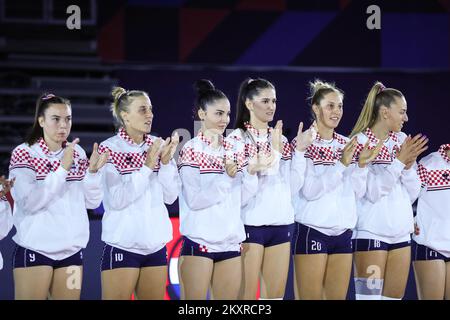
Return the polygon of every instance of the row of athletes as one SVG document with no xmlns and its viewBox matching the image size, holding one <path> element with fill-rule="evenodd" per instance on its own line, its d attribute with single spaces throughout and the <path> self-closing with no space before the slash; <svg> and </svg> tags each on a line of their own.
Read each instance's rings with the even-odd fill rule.
<svg viewBox="0 0 450 320">
<path fill-rule="evenodd" d="M 118 133 L 99 145 L 95 144 L 89 160 L 77 140 L 67 142 L 72 123 L 70 101 L 52 94 L 43 94 L 37 101 L 35 121 L 27 140 L 12 151 L 8 180 L 2 178 L 1 236 L 7 234 L 13 223 L 17 231 L 13 238 L 17 245 L 12 258 L 16 299 L 80 299 L 80 289 L 66 286 L 75 267 L 82 276 L 82 252 L 89 240 L 89 224 L 86 209 L 98 207 L 103 200 L 102 239 L 105 243 L 101 263 L 102 299 L 129 299 L 134 292 L 137 299 L 163 299 L 167 274 L 167 244 L 172 238 L 172 227 L 165 204 L 171 204 L 179 197 L 180 226 L 183 242 L 178 266 L 182 299 L 213 299 L 255 299 L 259 286 L 261 299 L 280 299 L 284 296 L 290 257 L 294 257 L 296 299 L 346 299 L 353 261 L 355 266 L 356 299 L 401 299 L 405 290 L 412 253 L 419 297 L 437 299 L 450 298 L 449 258 L 450 254 L 449 219 L 449 202 L 444 199 L 450 193 L 450 145 L 445 145 L 416 164 L 417 157 L 427 149 L 427 137 L 419 134 L 412 137 L 401 132 L 403 124 L 408 121 L 406 99 L 400 91 L 375 82 L 349 138 L 335 132 L 343 115 L 343 92 L 333 84 L 317 80 L 311 84 L 309 103 L 314 122 L 305 132 L 301 121 L 295 140 L 290 143 L 282 134 L 282 121 L 270 128 L 276 112 L 276 91 L 274 85 L 265 79 L 245 79 L 239 90 L 235 130 L 225 138 L 223 134 L 230 121 L 230 103 L 226 95 L 207 80 L 196 81 L 195 115 L 202 125 L 198 135 L 183 145 L 177 163 L 173 159 L 179 140 L 177 133 L 164 140 L 150 135 L 154 115 L 151 101 L 147 92 L 114 88 L 112 110 L 118 125 Z M 413 203 L 419 196 L 417 224 L 411 247 L 411 235 L 414 231 Z M 4 195 L 10 190 L 14 202 L 13 215 Z"/>
</svg>

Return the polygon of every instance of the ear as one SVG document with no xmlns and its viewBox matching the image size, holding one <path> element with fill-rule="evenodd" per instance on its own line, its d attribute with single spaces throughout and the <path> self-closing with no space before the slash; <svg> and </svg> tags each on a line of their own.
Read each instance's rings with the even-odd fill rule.
<svg viewBox="0 0 450 320">
<path fill-rule="evenodd" d="M 199 108 L 197 112 L 198 114 L 199 119 L 202 121 L 203 121 L 206 115 L 205 111 L 203 109 Z"/>
<path fill-rule="evenodd" d="M 254 105 L 253 107 L 253 102 L 249 99 L 247 98 L 245 102 L 245 105 L 249 111 L 253 111 Z"/>
<path fill-rule="evenodd" d="M 313 113 L 315 114 L 315 118 L 318 119 L 319 117 L 320 112 L 320 108 L 317 104 L 313 104 L 312 107 Z"/>
<path fill-rule="evenodd" d="M 120 117 L 123 121 L 124 123 L 128 122 L 128 113 L 125 111 L 120 111 Z"/>
<path fill-rule="evenodd" d="M 39 118 L 38 116 L 38 122 L 41 128 L 42 127 L 43 129 L 44 123 L 44 116 L 40 116 Z"/>
<path fill-rule="evenodd" d="M 379 111 L 379 115 L 381 119 L 386 120 L 389 116 L 389 111 L 387 107 L 383 105 L 381 107 L 380 105 Z"/>
</svg>

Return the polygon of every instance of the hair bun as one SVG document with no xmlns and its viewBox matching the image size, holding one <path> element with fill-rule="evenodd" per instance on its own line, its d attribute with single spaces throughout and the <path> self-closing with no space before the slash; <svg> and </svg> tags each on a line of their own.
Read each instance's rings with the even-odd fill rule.
<svg viewBox="0 0 450 320">
<path fill-rule="evenodd" d="M 311 96 L 314 96 L 315 93 L 322 89 L 334 89 L 334 87 L 328 83 L 322 81 L 317 79 L 314 82 L 310 82 L 309 84 L 310 86 Z"/>
<path fill-rule="evenodd" d="M 118 100 L 118 99 L 122 94 L 126 93 L 126 90 L 124 88 L 120 87 L 117 86 L 112 89 L 111 95 L 113 96 L 114 100 Z"/>
<path fill-rule="evenodd" d="M 201 80 L 197 80 L 194 84 L 194 90 L 198 93 L 196 94 L 200 95 L 205 92 L 211 90 L 215 90 L 215 88 L 213 84 L 210 80 L 204 79 L 199 79 Z"/>
</svg>

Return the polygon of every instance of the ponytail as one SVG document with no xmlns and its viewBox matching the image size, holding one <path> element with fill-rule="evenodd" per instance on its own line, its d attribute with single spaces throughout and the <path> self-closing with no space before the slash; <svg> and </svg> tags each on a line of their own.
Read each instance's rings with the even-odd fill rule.
<svg viewBox="0 0 450 320">
<path fill-rule="evenodd" d="M 253 99 L 259 92 L 261 90 L 269 88 L 276 90 L 273 84 L 267 80 L 260 78 L 254 79 L 248 78 L 242 82 L 240 86 L 237 103 L 236 110 L 236 118 L 234 128 L 239 128 L 245 131 L 245 123 L 250 121 L 250 112 L 247 107 L 245 103 L 247 99 Z"/>
<path fill-rule="evenodd" d="M 199 109 L 206 111 L 207 105 L 213 103 L 217 100 L 223 99 L 227 99 L 226 95 L 221 91 L 215 88 L 211 81 L 205 79 L 201 79 L 196 81 L 193 86 L 196 93 L 196 97 L 194 103 L 194 109 L 193 111 L 194 115 L 194 119 L 199 120 L 198 113 Z"/>
<path fill-rule="evenodd" d="M 114 118 L 118 127 L 125 127 L 121 114 L 122 111 L 128 111 L 128 107 L 132 102 L 134 98 L 141 96 L 149 97 L 147 93 L 143 91 L 137 90 L 131 90 L 129 91 L 121 87 L 113 87 L 111 94 L 113 97 L 113 102 L 111 105 L 111 110 Z"/>
<path fill-rule="evenodd" d="M 396 97 L 403 98 L 403 94 L 398 90 L 391 88 L 387 88 L 380 82 L 376 82 L 372 87 L 367 97 L 361 112 L 357 121 L 350 135 L 350 139 L 351 138 L 361 132 L 363 132 L 368 128 L 372 127 L 375 123 L 378 117 L 379 110 L 382 105 L 389 108 L 394 101 Z"/>
</svg>

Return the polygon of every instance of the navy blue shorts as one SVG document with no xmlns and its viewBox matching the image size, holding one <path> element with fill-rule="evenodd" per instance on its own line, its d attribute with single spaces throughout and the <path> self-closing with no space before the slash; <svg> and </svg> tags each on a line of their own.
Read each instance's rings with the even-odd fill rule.
<svg viewBox="0 0 450 320">
<path fill-rule="evenodd" d="M 290 225 L 268 226 L 253 226 L 245 225 L 246 239 L 243 243 L 255 243 L 268 247 L 288 242 L 292 242 L 291 241 L 294 231 L 294 224 L 288 224 Z"/>
<path fill-rule="evenodd" d="M 182 247 L 180 252 L 180 256 L 199 256 L 208 258 L 213 260 L 214 263 L 241 256 L 241 251 L 212 252 L 208 252 L 208 248 L 205 246 L 197 243 L 184 236 L 183 237 L 183 242 Z"/>
<path fill-rule="evenodd" d="M 124 250 L 105 244 L 101 260 L 101 271 L 109 270 L 119 268 L 138 268 L 160 266 L 167 266 L 167 251 L 166 246 L 154 253 L 146 255 L 137 254 Z"/>
<path fill-rule="evenodd" d="M 379 240 L 369 239 L 354 239 L 352 240 L 354 251 L 354 252 L 359 251 L 374 251 L 378 250 L 389 251 L 402 248 L 407 247 L 411 245 L 411 240 L 407 241 L 393 244 L 389 244 L 385 242 Z"/>
<path fill-rule="evenodd" d="M 412 241 L 412 261 L 423 261 L 438 260 L 442 260 L 447 263 L 448 262 L 450 262 L 450 258 L 448 258 L 436 251 L 426 246 L 419 244 L 414 241 Z"/>
<path fill-rule="evenodd" d="M 54 260 L 32 250 L 24 248 L 18 245 L 17 244 L 13 256 L 13 268 L 22 268 L 38 266 L 50 266 L 54 269 L 62 268 L 72 266 L 83 266 L 83 254 L 81 250 L 69 257 L 62 260 Z"/>
<path fill-rule="evenodd" d="M 297 232 L 296 230 L 297 238 L 295 242 L 294 254 L 343 254 L 352 253 L 352 245 L 351 240 L 352 232 L 350 229 L 337 236 L 329 236 L 315 229 L 299 223 L 296 223 Z"/>
</svg>

